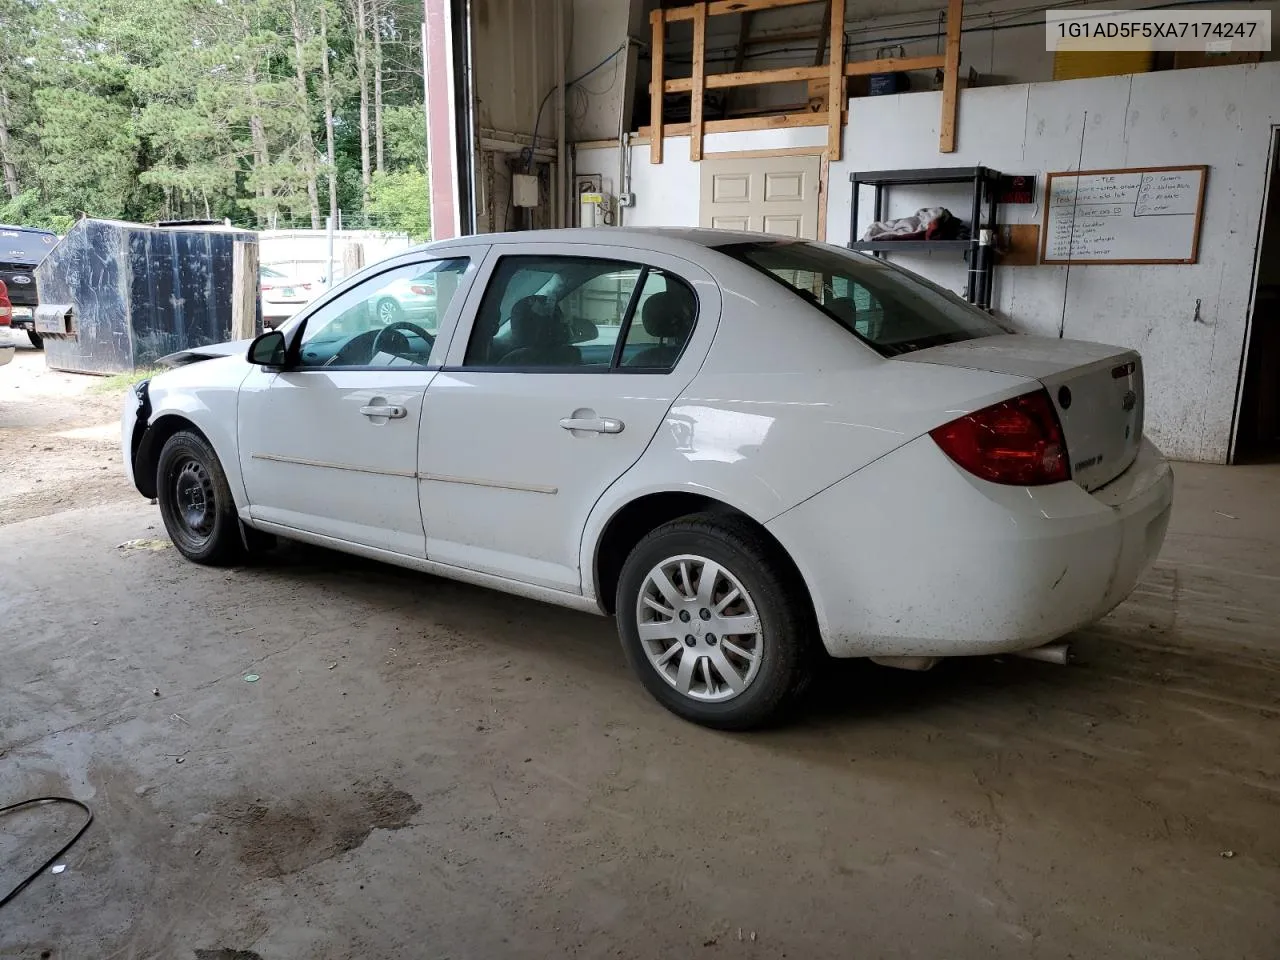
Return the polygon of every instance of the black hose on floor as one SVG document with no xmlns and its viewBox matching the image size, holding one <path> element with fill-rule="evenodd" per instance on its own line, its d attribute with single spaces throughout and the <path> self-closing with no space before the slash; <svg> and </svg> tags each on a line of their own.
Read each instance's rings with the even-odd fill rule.
<svg viewBox="0 0 1280 960">
<path fill-rule="evenodd" d="M 93 820 L 93 813 L 87 805 L 76 799 L 64 797 L 39 797 L 0 807 L 0 817 L 30 806 L 51 803 L 61 803 L 74 805 L 82 810 L 86 816 L 84 823 L 71 839 L 58 850 L 43 864 L 34 871 L 0 900 L 0 908 L 3 908 L 74 845 L 86 831 Z"/>
</svg>

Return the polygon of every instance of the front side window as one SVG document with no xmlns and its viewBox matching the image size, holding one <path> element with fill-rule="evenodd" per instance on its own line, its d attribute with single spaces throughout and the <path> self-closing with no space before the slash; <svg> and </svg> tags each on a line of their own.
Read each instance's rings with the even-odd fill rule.
<svg viewBox="0 0 1280 960">
<path fill-rule="evenodd" d="M 618 369 L 660 371 L 672 369 L 691 333 L 696 313 L 696 299 L 687 284 L 663 270 L 626 262 L 592 258 L 549 256 L 511 256 L 502 258 L 494 272 L 479 308 L 464 360 L 465 367 L 518 370 L 557 369 L 604 372 Z"/>
<path fill-rule="evenodd" d="M 461 257 L 415 264 L 382 273 L 356 286 L 312 315 L 308 320 L 298 354 L 301 367 L 427 367 L 440 320 L 444 317 L 470 262 L 468 258 Z"/>
<path fill-rule="evenodd" d="M 887 357 L 938 345 L 1007 333 L 993 318 L 939 287 L 898 268 L 869 257 L 805 241 L 760 241 L 725 245 L 716 249 L 757 269 L 794 291 Z"/>
</svg>

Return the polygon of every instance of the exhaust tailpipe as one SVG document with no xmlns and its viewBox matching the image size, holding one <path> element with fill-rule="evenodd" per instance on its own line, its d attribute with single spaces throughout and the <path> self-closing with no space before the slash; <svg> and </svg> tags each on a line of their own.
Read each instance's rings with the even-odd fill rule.
<svg viewBox="0 0 1280 960">
<path fill-rule="evenodd" d="M 1062 665 L 1070 663 L 1073 659 L 1069 643 L 1059 642 L 1025 650 L 1013 652 L 1011 656 Z"/>
</svg>

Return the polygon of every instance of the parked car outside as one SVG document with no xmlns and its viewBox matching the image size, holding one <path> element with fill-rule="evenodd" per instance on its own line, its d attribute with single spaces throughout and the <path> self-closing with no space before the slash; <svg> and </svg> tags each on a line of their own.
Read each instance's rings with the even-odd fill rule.
<svg viewBox="0 0 1280 960">
<path fill-rule="evenodd" d="M 0 280 L 7 286 L 13 309 L 12 328 L 25 330 L 32 345 L 38 348 L 42 346 L 44 340 L 35 332 L 34 311 L 39 301 L 35 269 L 57 242 L 57 236 L 51 232 L 16 226 L 0 225 Z"/>
<path fill-rule="evenodd" d="M 320 292 L 320 286 L 309 280 L 289 275 L 266 265 L 259 266 L 261 305 L 264 325 L 272 329 L 292 317 Z"/>
<path fill-rule="evenodd" d="M 436 327 L 436 294 L 433 276 L 416 278 L 400 278 L 388 284 L 381 298 L 376 305 L 379 319 L 384 325 L 407 319 L 422 321 L 425 328 L 433 331 Z"/>
<path fill-rule="evenodd" d="M 6 284 L 0 280 L 0 366 L 8 364 L 13 358 L 16 348 L 9 336 L 8 332 L 11 328 L 12 312 L 12 306 L 7 291 Z"/>
<path fill-rule="evenodd" d="M 1129 348 L 1011 334 L 985 313 L 902 268 L 831 245 L 728 231 L 615 229 L 537 232 L 464 238 L 427 246 L 367 268 L 257 340 L 186 351 L 184 365 L 139 384 L 122 411 L 123 463 L 141 495 L 156 498 L 177 551 L 197 563 L 226 564 L 273 534 L 616 618 L 626 656 L 646 688 L 673 713 L 708 726 L 741 729 L 776 719 L 805 686 L 824 654 L 923 669 L 942 658 L 1032 651 L 1102 617 L 1127 597 L 1163 542 L 1173 501 L 1171 467 L 1143 433 L 1144 379 L 1141 357 Z M 430 276 L 435 282 L 438 322 L 384 321 L 376 307 L 396 283 Z"/>
</svg>

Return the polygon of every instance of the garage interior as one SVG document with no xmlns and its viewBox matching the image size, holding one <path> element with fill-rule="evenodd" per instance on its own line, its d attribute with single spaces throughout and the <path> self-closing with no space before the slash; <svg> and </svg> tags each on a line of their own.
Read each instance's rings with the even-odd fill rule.
<svg viewBox="0 0 1280 960">
<path fill-rule="evenodd" d="M 1119 344 L 1141 350 L 1147 377 L 1146 432 L 1175 464 L 1174 514 L 1163 552 L 1130 599 L 1100 623 L 1072 635 L 1072 664 L 980 657 L 913 674 L 857 661 L 828 663 L 805 712 L 781 729 L 734 735 L 694 727 L 655 707 L 629 673 L 610 621 L 297 544 L 252 565 L 219 572 L 180 561 L 154 506 L 139 498 L 122 475 L 117 398 L 45 364 L 23 345 L 0 383 L 0 804 L 29 797 L 76 796 L 95 816 L 83 838 L 0 912 L 0 957 L 233 960 L 466 957 L 1280 957 L 1280 499 L 1280 64 L 1272 52 L 1094 54 L 1045 50 L 1043 4 L 949 0 L 425 0 L 427 117 L 435 237 L 561 226 L 706 226 L 786 233 L 883 255 L 976 302 L 1022 332 Z M 1074 207 L 1087 176 L 1178 177 L 1186 232 L 1136 233 L 1121 250 L 1060 241 L 1050 192 L 1065 184 Z M 83 814 L 66 807 L 18 812 L 0 827 L 0 897 L 78 829 Z M 938 206 L 964 223 L 966 233 L 936 241 L 868 240 L 869 226 Z M 1276 15 L 1279 2 L 1229 5 Z"/>
</svg>

